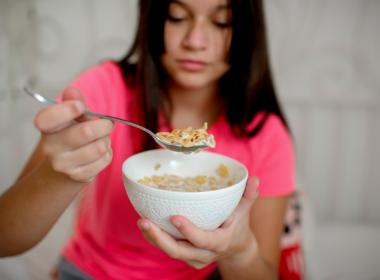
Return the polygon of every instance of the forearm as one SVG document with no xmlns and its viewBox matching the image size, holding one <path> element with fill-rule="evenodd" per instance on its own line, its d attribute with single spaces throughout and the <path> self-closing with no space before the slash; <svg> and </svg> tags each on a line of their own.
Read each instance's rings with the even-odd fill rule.
<svg viewBox="0 0 380 280">
<path fill-rule="evenodd" d="M 83 184 L 75 182 L 62 175 L 53 171 L 48 164 L 42 162 L 39 166 L 21 178 L 10 188 L 5 193 L 0 196 L 0 256 L 8 256 L 22 253 L 36 244 L 44 237 L 80 190 Z"/>
<path fill-rule="evenodd" d="M 218 262 L 218 266 L 222 276 L 222 280 L 232 280 L 236 279 L 243 280 L 250 280 L 255 279 L 259 280 L 263 279 L 268 280 L 276 279 L 277 273 L 276 269 L 270 266 L 270 264 L 265 261 L 257 248 L 257 244 L 252 243 L 252 245 L 246 248 L 246 250 L 241 254 L 224 259 Z"/>
</svg>

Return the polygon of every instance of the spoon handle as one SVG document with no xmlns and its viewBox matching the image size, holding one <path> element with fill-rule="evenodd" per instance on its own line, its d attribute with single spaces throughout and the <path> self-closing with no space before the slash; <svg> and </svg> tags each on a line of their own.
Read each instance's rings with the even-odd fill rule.
<svg viewBox="0 0 380 280">
<path fill-rule="evenodd" d="M 109 120 L 123 123 L 134 127 L 140 129 L 149 134 L 153 137 L 156 138 L 156 135 L 151 131 L 142 126 L 139 125 L 133 122 L 128 121 L 123 119 L 107 115 L 97 113 L 89 111 L 85 111 L 84 114 L 88 116 L 93 116 Z"/>
<path fill-rule="evenodd" d="M 151 136 L 157 141 L 157 137 L 153 132 L 146 128 L 135 123 L 119 118 L 111 116 L 93 112 L 89 111 L 86 110 L 84 113 L 85 115 L 98 117 L 103 119 L 107 119 L 113 121 L 124 123 L 124 124 L 132 126 L 141 130 L 147 133 Z M 24 90 L 25 92 L 34 98 L 38 101 L 46 105 L 50 105 L 57 104 L 57 102 L 56 101 L 51 99 L 36 92 L 30 90 L 25 85 Z"/>
</svg>

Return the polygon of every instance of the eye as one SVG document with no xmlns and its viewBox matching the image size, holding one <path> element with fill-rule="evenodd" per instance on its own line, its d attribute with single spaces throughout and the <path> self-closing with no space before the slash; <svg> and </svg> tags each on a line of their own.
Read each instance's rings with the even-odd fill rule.
<svg viewBox="0 0 380 280">
<path fill-rule="evenodd" d="M 227 28 L 231 27 L 231 22 L 220 22 L 214 21 L 214 25 L 220 28 Z"/>
<path fill-rule="evenodd" d="M 180 22 L 186 19 L 186 17 L 184 16 L 173 16 L 169 14 L 167 17 L 168 20 L 174 23 Z"/>
<path fill-rule="evenodd" d="M 170 4 L 167 17 L 168 20 L 174 23 L 183 21 L 183 20 L 187 19 L 188 16 L 186 11 L 183 7 L 176 3 L 171 3 L 173 4 Z"/>
<path fill-rule="evenodd" d="M 222 8 L 215 13 L 212 18 L 212 21 L 215 26 L 222 28 L 228 28 L 232 26 L 232 12 L 230 8 Z"/>
</svg>

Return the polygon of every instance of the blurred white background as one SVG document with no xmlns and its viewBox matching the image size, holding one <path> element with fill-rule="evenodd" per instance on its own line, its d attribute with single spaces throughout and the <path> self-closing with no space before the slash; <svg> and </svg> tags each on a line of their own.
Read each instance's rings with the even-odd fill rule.
<svg viewBox="0 0 380 280">
<path fill-rule="evenodd" d="M 297 150 L 299 187 L 305 193 L 305 241 L 309 279 L 380 279 L 380 93 L 380 0 L 266 0 L 272 64 L 278 91 L 293 130 Z M 119 58 L 124 55 L 134 35 L 136 16 L 136 1 L 116 0 L 66 0 L 0 0 L 0 192 L 4 190 L 13 182 L 35 145 L 39 136 L 33 125 L 33 116 L 41 106 L 21 92 L 22 85 L 27 81 L 31 81 L 36 89 L 51 96 L 55 95 L 81 71 L 105 58 Z M 59 250 L 70 231 L 72 206 L 63 216 L 44 241 L 33 249 L 19 257 L 0 259 L 0 280 L 37 280 L 49 279 L 48 273 L 58 257 Z"/>
</svg>

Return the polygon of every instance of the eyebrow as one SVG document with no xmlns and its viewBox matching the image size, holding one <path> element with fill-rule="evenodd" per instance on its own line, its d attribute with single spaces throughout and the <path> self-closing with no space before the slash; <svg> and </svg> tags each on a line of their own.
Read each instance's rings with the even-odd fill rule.
<svg viewBox="0 0 380 280">
<path fill-rule="evenodd" d="M 188 10 L 189 10 L 189 6 L 184 2 L 180 0 L 171 0 L 169 3 L 169 5 L 173 3 L 173 4 L 177 4 Z M 231 4 L 229 3 L 225 4 L 221 4 L 219 5 L 214 9 L 217 11 L 228 9 L 231 9 Z"/>
</svg>

